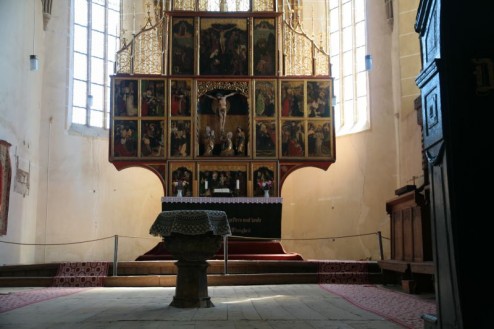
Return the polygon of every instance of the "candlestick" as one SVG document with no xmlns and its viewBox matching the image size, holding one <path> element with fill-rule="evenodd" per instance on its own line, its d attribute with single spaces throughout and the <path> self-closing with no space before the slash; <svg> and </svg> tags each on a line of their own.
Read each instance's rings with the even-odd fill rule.
<svg viewBox="0 0 494 329">
<path fill-rule="evenodd" d="M 238 190 L 240 186 L 240 183 L 238 179 L 236 181 L 236 189 Z"/>
<path fill-rule="evenodd" d="M 205 184 L 205 188 L 207 191 L 208 187 L 208 182 L 206 179 Z"/>
</svg>

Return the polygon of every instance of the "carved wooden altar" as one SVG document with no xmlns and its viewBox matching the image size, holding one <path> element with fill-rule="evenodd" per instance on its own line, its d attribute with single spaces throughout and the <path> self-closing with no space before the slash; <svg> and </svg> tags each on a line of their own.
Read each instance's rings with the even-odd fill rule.
<svg viewBox="0 0 494 329">
<path fill-rule="evenodd" d="M 165 196 L 209 197 L 214 196 L 214 189 L 238 197 L 262 196 L 267 186 L 272 197 L 280 196 L 282 183 L 290 173 L 302 167 L 312 166 L 326 170 L 335 160 L 335 135 L 332 99 L 333 89 L 328 53 L 305 33 L 293 13 L 286 14 L 283 7 L 273 0 L 253 1 L 238 11 L 223 11 L 223 6 L 211 9 L 205 0 L 193 1 L 167 1 L 164 8 L 157 1 L 149 11 L 146 25 L 127 43 L 124 38 L 122 47 L 118 53 L 111 87 L 110 146 L 109 160 L 120 170 L 132 166 L 144 167 L 154 172 L 162 182 Z"/>
</svg>

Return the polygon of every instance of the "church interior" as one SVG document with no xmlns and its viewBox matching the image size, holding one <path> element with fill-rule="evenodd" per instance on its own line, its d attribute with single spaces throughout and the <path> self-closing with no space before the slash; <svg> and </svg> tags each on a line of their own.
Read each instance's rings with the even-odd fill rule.
<svg viewBox="0 0 494 329">
<path fill-rule="evenodd" d="M 494 84 L 494 58 L 492 29 L 485 26 L 492 3 L 464 9 L 459 1 L 421 0 L 347 0 L 325 1 L 303 0 L 91 1 L 107 10 L 117 3 L 120 12 L 116 23 L 103 14 L 104 22 L 85 21 L 90 29 L 102 24 L 111 34 L 81 38 L 78 19 L 102 13 L 79 10 L 86 0 L 0 1 L 1 68 L 0 91 L 0 286 L 47 286 L 52 279 L 16 281 L 11 273 L 37 270 L 39 276 L 56 272 L 59 264 L 67 262 L 107 262 L 110 268 L 106 286 L 175 286 L 175 268 L 163 237 L 152 233 L 161 212 L 173 208 L 228 210 L 231 234 L 209 258 L 210 286 L 253 284 L 321 283 L 322 269 L 358 263 L 373 273 L 353 276 L 344 283 L 389 284 L 408 294 L 434 293 L 438 312 L 423 328 L 487 328 L 492 318 L 486 305 L 479 305 L 473 292 L 483 288 L 487 279 L 474 277 L 466 263 L 482 264 L 483 251 L 489 250 L 487 230 L 467 226 L 471 217 L 485 217 L 477 203 L 487 205 L 484 194 L 471 199 L 485 175 L 486 160 L 476 158 L 485 152 L 487 122 L 481 114 L 464 115 L 492 107 Z M 96 38 L 106 38 L 113 55 L 82 69 L 77 64 L 88 48 L 97 53 Z M 228 252 L 231 273 L 265 274 L 256 278 L 224 277 Z M 297 110 L 284 106 L 293 93 L 300 99 Z M 91 93 L 91 77 L 101 90 Z M 326 283 L 339 283 L 341 279 L 331 276 Z M 122 145 L 134 133 L 133 144 Z M 105 47 L 100 56 L 108 57 L 110 50 Z M 135 100 L 131 101 L 129 90 L 135 90 Z M 465 25 L 452 24 L 461 17 Z M 302 142 L 292 147 L 296 135 Z M 154 274 L 146 279 L 138 274 Z"/>
</svg>

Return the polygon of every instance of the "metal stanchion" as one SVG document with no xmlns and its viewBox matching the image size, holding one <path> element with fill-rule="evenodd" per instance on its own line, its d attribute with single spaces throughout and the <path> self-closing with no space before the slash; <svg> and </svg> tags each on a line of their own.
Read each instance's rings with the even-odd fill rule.
<svg viewBox="0 0 494 329">
<path fill-rule="evenodd" d="M 384 260 L 383 246 L 382 243 L 382 236 L 381 231 L 379 231 L 377 232 L 379 245 L 380 250 L 380 254 L 381 260 Z"/>
<path fill-rule="evenodd" d="M 224 273 L 225 275 L 228 274 L 228 236 L 225 235 L 223 240 L 224 258 Z"/>
<path fill-rule="evenodd" d="M 115 235 L 114 244 L 114 249 L 113 266 L 113 276 L 117 276 L 117 272 L 118 254 L 118 235 Z"/>
</svg>

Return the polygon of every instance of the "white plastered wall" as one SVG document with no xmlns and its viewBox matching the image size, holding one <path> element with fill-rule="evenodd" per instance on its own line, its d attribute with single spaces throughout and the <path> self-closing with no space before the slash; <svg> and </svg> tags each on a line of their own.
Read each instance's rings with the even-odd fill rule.
<svg viewBox="0 0 494 329">
<path fill-rule="evenodd" d="M 0 239 L 22 243 L 51 244 L 90 241 L 82 244 L 35 246 L 2 245 L 0 249 L 0 264 L 40 263 L 73 260 L 113 260 L 114 235 L 120 235 L 118 260 L 133 260 L 156 245 L 160 239 L 149 235 L 149 229 L 161 208 L 162 187 L 157 175 L 138 167 L 119 171 L 108 161 L 108 139 L 88 137 L 70 133 L 67 122 L 68 95 L 70 75 L 69 0 L 54 0 L 52 14 L 47 30 L 43 32 L 39 13 L 38 41 L 42 70 L 30 73 L 28 63 L 31 44 L 33 2 L 40 8 L 40 1 L 0 1 L 0 31 L 6 46 L 0 50 L 5 61 L 0 63 L 3 74 L 0 81 L 1 104 L 0 137 L 18 147 L 31 162 L 31 190 L 29 196 L 11 195 L 8 235 Z M 382 231 L 382 235 L 389 237 L 389 219 L 385 209 L 385 202 L 394 196 L 394 191 L 399 185 L 396 134 L 396 103 L 393 99 L 393 85 L 396 79 L 391 63 L 398 50 L 387 22 L 382 2 L 369 2 L 369 52 L 373 57 L 374 66 L 369 75 L 371 119 L 371 129 L 362 133 L 336 138 L 337 161 L 326 171 L 313 168 L 305 168 L 294 172 L 286 180 L 282 192 L 283 199 L 282 241 L 287 251 L 299 252 L 307 259 L 378 259 L 379 245 L 375 232 Z M 384 240 L 385 255 L 389 254 L 389 241 Z M 30 149 L 22 147 L 24 141 L 30 141 Z M 359 235 L 363 236 L 343 238 L 337 237 Z"/>
</svg>

